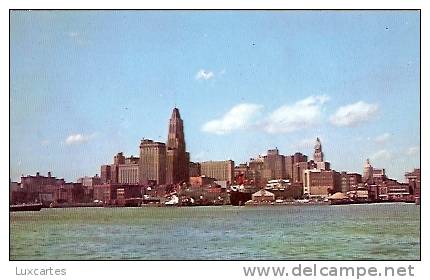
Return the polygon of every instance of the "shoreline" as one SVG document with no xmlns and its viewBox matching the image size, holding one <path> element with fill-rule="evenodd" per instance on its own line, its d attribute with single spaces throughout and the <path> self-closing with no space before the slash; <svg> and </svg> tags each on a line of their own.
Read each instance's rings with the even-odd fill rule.
<svg viewBox="0 0 430 280">
<path fill-rule="evenodd" d="M 223 207 L 223 206 L 240 208 L 265 207 L 289 207 L 312 206 L 329 206 L 362 205 L 385 204 L 413 204 L 419 206 L 421 206 L 413 202 L 405 201 L 375 201 L 373 202 L 349 202 L 335 203 L 333 204 L 329 202 L 318 202 L 298 203 L 294 202 L 286 203 L 276 203 L 272 204 L 268 203 L 250 204 L 238 206 L 229 204 L 223 205 L 204 205 L 182 206 L 171 206 L 156 204 L 147 204 L 139 206 L 122 206 L 112 205 L 108 206 L 98 205 L 59 205 L 55 207 L 42 207 L 42 209 L 59 209 L 72 208 L 76 209 L 81 208 L 104 208 L 108 209 L 115 208 L 191 208 L 198 207 L 196 208 L 207 207 Z M 10 213 L 15 212 L 38 212 L 29 210 L 27 211 L 9 211 Z"/>
</svg>

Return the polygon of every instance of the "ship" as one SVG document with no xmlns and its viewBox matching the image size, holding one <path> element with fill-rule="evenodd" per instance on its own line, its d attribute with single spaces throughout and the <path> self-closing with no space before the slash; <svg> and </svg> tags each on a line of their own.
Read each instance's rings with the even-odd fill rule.
<svg viewBox="0 0 430 280">
<path fill-rule="evenodd" d="M 261 189 L 255 186 L 246 186 L 240 185 L 242 186 L 232 186 L 230 190 L 230 201 L 231 205 L 237 206 L 241 206 L 245 205 L 246 202 L 252 199 L 252 194 Z"/>
<path fill-rule="evenodd" d="M 32 204 L 26 204 L 14 205 L 10 205 L 10 212 L 21 211 L 40 211 L 43 205 L 41 204 L 43 203 L 36 203 Z"/>
</svg>

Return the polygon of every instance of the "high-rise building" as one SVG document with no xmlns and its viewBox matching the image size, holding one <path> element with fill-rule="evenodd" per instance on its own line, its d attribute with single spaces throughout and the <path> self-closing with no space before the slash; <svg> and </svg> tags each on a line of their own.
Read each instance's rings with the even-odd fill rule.
<svg viewBox="0 0 430 280">
<path fill-rule="evenodd" d="M 314 145 L 314 161 L 317 169 L 324 170 L 330 170 L 330 163 L 324 161 L 324 154 L 322 150 L 322 145 L 320 140 L 317 136 L 315 147 Z"/>
<path fill-rule="evenodd" d="M 362 178 L 361 174 L 353 173 L 348 173 L 344 171 L 342 172 L 341 173 L 341 192 L 346 193 L 349 191 L 356 190 L 362 182 Z"/>
<path fill-rule="evenodd" d="M 306 155 L 297 152 L 293 155 L 285 157 L 286 178 L 290 179 L 291 182 L 299 183 L 302 182 L 302 174 L 304 169 L 308 169 L 308 158 Z"/>
<path fill-rule="evenodd" d="M 145 184 L 150 181 L 155 181 L 159 185 L 166 184 L 166 144 L 159 142 L 155 142 L 151 140 L 147 139 L 142 139 L 140 146 L 139 175 L 139 184 Z"/>
<path fill-rule="evenodd" d="M 314 147 L 314 161 L 317 162 L 323 162 L 324 160 L 324 155 L 322 151 L 322 147 L 320 139 L 317 137 L 315 146 Z"/>
<path fill-rule="evenodd" d="M 414 171 L 405 173 L 405 176 L 408 181 L 409 186 L 412 192 L 415 196 L 416 202 L 418 205 L 420 202 L 420 186 L 421 182 L 420 169 L 414 169 Z"/>
<path fill-rule="evenodd" d="M 103 184 L 110 183 L 111 181 L 111 165 L 102 165 L 101 168 L 101 183 Z"/>
<path fill-rule="evenodd" d="M 256 186 L 261 187 L 265 186 L 266 182 L 263 179 L 264 161 L 264 157 L 260 156 L 256 157 L 258 158 L 251 158 L 249 162 L 250 182 L 251 184 Z"/>
<path fill-rule="evenodd" d="M 333 170 L 308 169 L 304 171 L 303 186 L 303 192 L 305 196 L 312 197 L 327 197 L 331 193 L 341 191 L 341 174 Z"/>
<path fill-rule="evenodd" d="M 277 148 L 268 150 L 267 154 L 264 158 L 264 167 L 263 176 L 266 181 L 276 179 L 282 179 L 286 178 L 285 162 L 285 158 L 283 155 L 279 154 L 279 150 Z"/>
<path fill-rule="evenodd" d="M 166 159 L 167 166 L 166 167 L 166 184 L 175 184 L 183 182 L 187 182 L 189 179 L 189 153 L 186 152 L 186 149 L 184 133 L 183 121 L 180 116 L 179 109 L 174 107 L 169 123 L 169 127 L 167 144 Z"/>
<path fill-rule="evenodd" d="M 125 162 L 125 157 L 121 151 L 114 156 L 114 161 L 110 168 L 111 174 L 110 178 L 111 182 L 111 183 L 116 184 L 119 182 L 119 165 L 124 164 Z"/>
<path fill-rule="evenodd" d="M 201 175 L 201 171 L 200 164 L 195 162 L 190 162 L 189 165 L 189 176 L 192 177 L 199 177 Z"/>
<path fill-rule="evenodd" d="M 373 178 L 373 168 L 371 164 L 369 159 L 367 159 L 364 165 L 363 180 L 363 182 L 367 182 L 371 183 L 371 182 Z"/>
<path fill-rule="evenodd" d="M 131 156 L 131 157 L 125 159 L 125 160 L 124 164 L 120 164 L 118 170 L 118 183 L 124 185 L 134 185 L 139 184 L 139 159 L 140 158 Z"/>
<path fill-rule="evenodd" d="M 203 175 L 209 177 L 214 178 L 219 181 L 227 181 L 231 184 L 234 180 L 234 161 L 230 160 L 225 160 L 227 161 L 212 161 L 202 162 L 200 163 L 201 169 L 201 175 Z"/>
</svg>

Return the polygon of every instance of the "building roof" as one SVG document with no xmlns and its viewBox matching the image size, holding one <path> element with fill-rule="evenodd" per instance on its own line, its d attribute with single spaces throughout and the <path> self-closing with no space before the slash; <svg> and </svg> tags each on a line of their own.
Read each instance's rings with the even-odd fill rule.
<svg viewBox="0 0 430 280">
<path fill-rule="evenodd" d="M 255 196 L 259 197 L 260 196 L 274 196 L 272 197 L 276 196 L 272 193 L 263 189 L 256 192 L 257 193 L 252 194 L 253 198 Z"/>
<path fill-rule="evenodd" d="M 171 119 L 178 119 L 182 118 L 180 116 L 179 109 L 175 107 L 172 112 Z"/>
<path fill-rule="evenodd" d="M 328 197 L 328 199 L 339 200 L 343 199 L 347 199 L 349 197 L 343 193 L 339 192 L 336 193 Z"/>
</svg>

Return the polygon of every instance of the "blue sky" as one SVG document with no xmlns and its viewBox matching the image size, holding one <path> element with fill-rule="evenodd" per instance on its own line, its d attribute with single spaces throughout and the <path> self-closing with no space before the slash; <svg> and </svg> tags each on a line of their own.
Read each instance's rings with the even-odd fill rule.
<svg viewBox="0 0 430 280">
<path fill-rule="evenodd" d="M 121 151 L 128 155 L 138 155 L 138 145 L 142 137 L 166 142 L 169 116 L 174 105 L 179 108 L 184 122 L 187 147 L 194 161 L 233 159 L 237 163 L 246 161 L 276 146 L 285 156 L 299 151 L 311 156 L 314 138 L 321 138 L 326 159 L 334 169 L 361 173 L 365 159 L 369 157 L 374 167 L 385 167 L 389 176 L 404 181 L 404 172 L 420 166 L 419 79 L 419 13 L 414 11 L 147 11 L 77 11 L 12 11 L 11 16 L 10 41 L 11 63 L 11 135 L 10 171 L 12 180 L 18 180 L 21 175 L 52 171 L 54 175 L 71 181 L 85 175 L 100 173 L 100 164 L 111 163 L 114 153 Z"/>
</svg>

